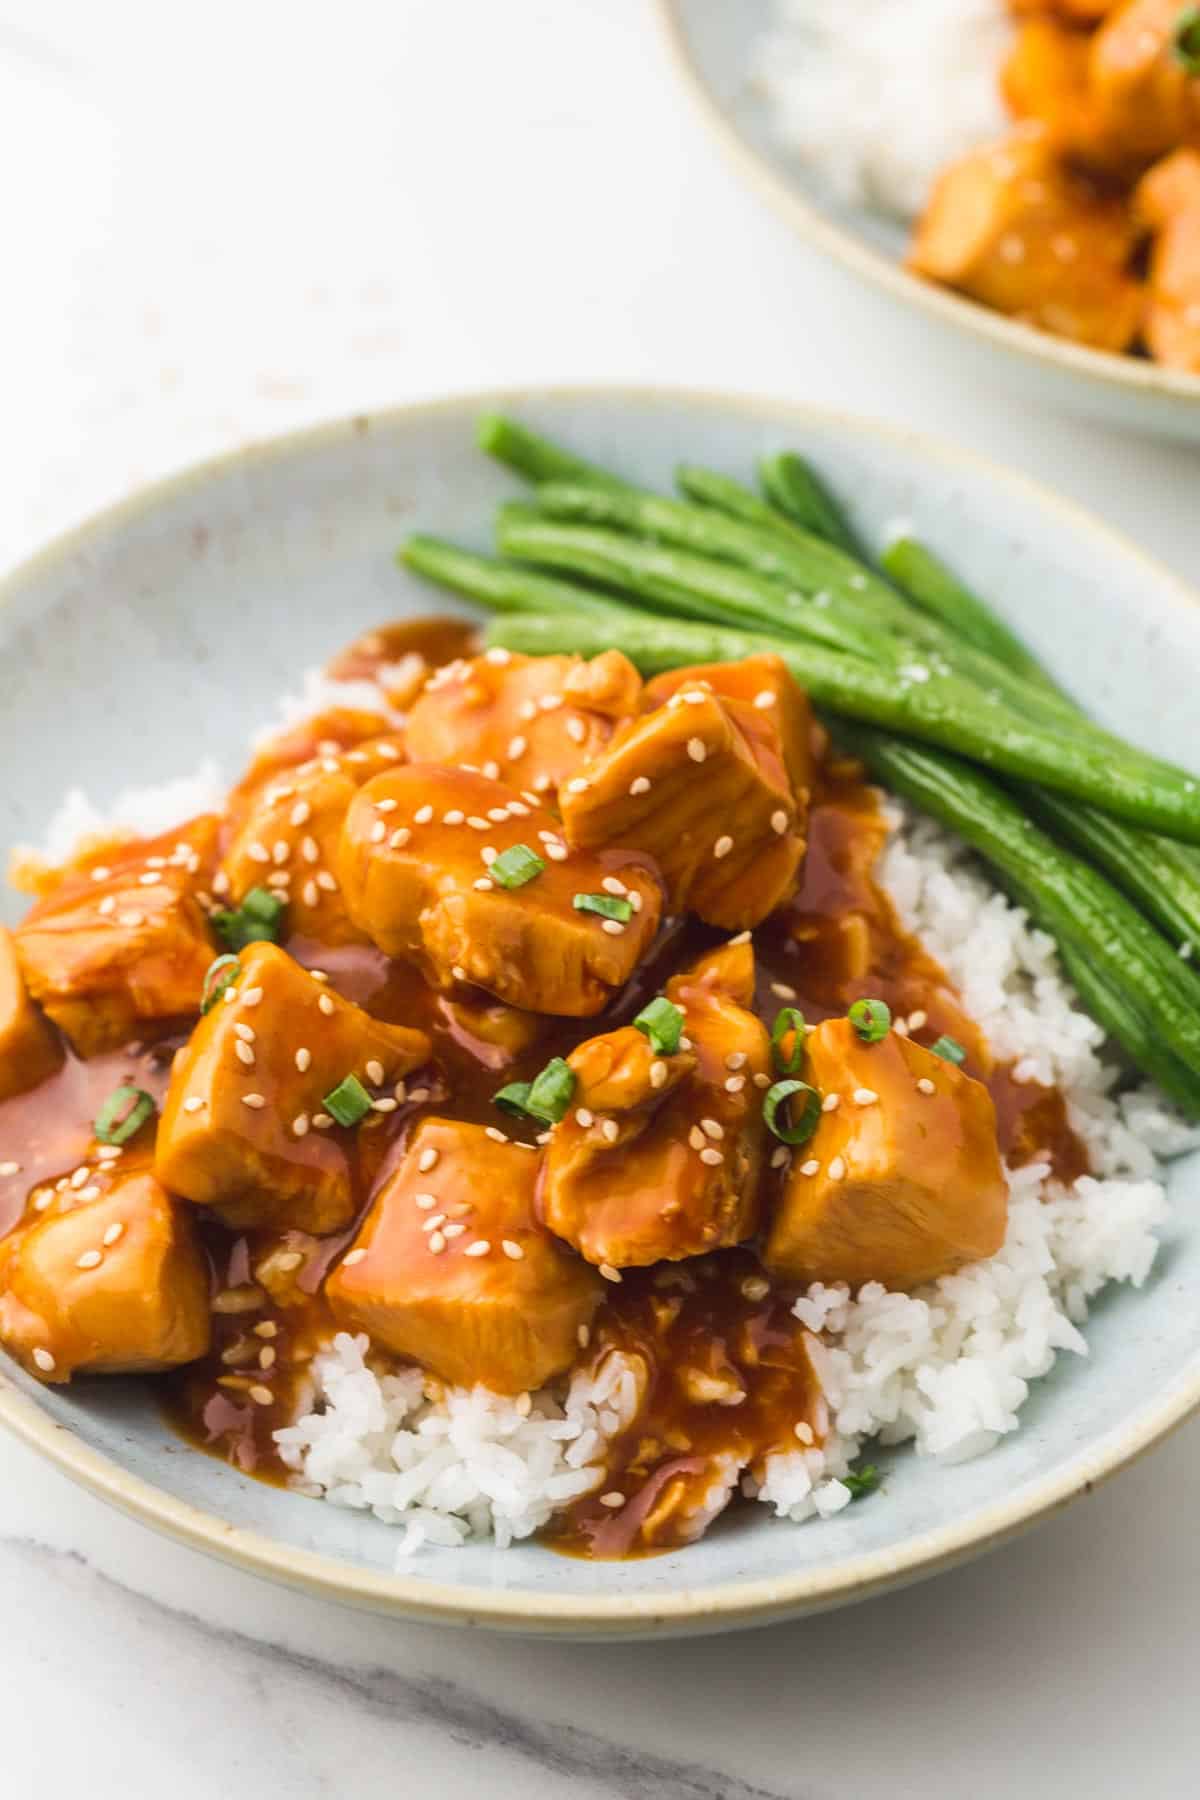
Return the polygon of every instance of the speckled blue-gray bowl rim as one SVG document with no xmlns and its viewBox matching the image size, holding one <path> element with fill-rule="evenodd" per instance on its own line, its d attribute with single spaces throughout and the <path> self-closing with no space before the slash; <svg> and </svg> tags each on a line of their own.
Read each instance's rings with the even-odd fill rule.
<svg viewBox="0 0 1200 1800">
<path fill-rule="evenodd" d="M 1145 359 L 1090 348 L 1036 329 L 910 273 L 900 260 L 873 247 L 861 233 L 842 225 L 800 186 L 798 170 L 788 167 L 785 151 L 774 155 L 748 133 L 735 108 L 718 94 L 703 65 L 688 15 L 696 0 L 653 0 L 671 58 L 705 125 L 749 186 L 808 242 L 900 303 L 924 312 L 929 320 L 966 334 L 988 349 L 1065 378 L 1123 424 L 1189 437 L 1200 431 L 1200 378 Z M 754 27 L 748 10 L 732 8 L 729 22 L 747 42 Z M 700 4 L 722 4 L 722 0 L 700 0 Z"/>
<path fill-rule="evenodd" d="M 782 1569 L 766 1578 L 689 1585 L 687 1574 L 710 1540 L 669 1559 L 608 1567 L 616 1591 L 575 1594 L 505 1591 L 504 1578 L 492 1575 L 494 1586 L 439 1580 L 431 1562 L 401 1574 L 273 1540 L 267 1531 L 245 1529 L 125 1468 L 116 1456 L 85 1442 L 63 1411 L 62 1390 L 44 1390 L 0 1356 L 0 1422 L 87 1490 L 170 1537 L 247 1571 L 332 1600 L 385 1614 L 529 1634 L 609 1638 L 712 1632 L 766 1623 L 848 1604 L 953 1567 L 1056 1512 L 1152 1448 L 1200 1406 L 1200 1331 L 1168 1375 L 1115 1429 L 1098 1432 L 1051 1471 L 1021 1481 L 1016 1489 L 882 1549 L 837 1554 L 804 1570 Z M 667 433 L 684 454 L 689 426 L 777 443 L 823 442 L 865 468 L 904 470 L 903 481 L 915 495 L 939 475 L 994 494 L 1000 509 L 1030 514 L 1063 551 L 1062 578 L 1069 576 L 1072 544 L 1094 572 L 1109 567 L 1144 592 L 1149 652 L 1162 632 L 1171 640 L 1163 655 L 1193 655 L 1200 641 L 1196 593 L 1111 530 L 1022 477 L 917 434 L 771 400 L 697 391 L 602 386 L 470 393 L 319 425 L 220 456 L 140 491 L 56 539 L 0 582 L 0 626 L 38 581 L 61 578 L 108 542 L 149 525 L 159 510 L 242 484 L 257 470 L 285 476 L 290 459 L 348 456 L 368 438 L 399 442 L 430 430 L 461 432 L 463 459 L 472 454 L 474 418 L 485 407 L 520 411 L 553 431 L 579 417 L 578 447 L 588 449 L 588 425 L 630 415 Z M 637 1572 L 658 1570 L 659 1581 L 643 1591 L 618 1591 Z M 162 1427 L 165 1454 L 211 1460 L 183 1447 Z M 294 1496 L 279 1496 L 329 1517 L 346 1515 Z M 834 1522 L 843 1546 L 859 1507 Z M 785 1544 L 793 1529 L 765 1521 L 763 1527 Z M 1146 1295 L 1130 1295 L 1121 1319 L 1129 1320 Z M 803 1536 L 832 1530 L 820 1525 L 801 1528 Z M 903 1462 L 933 1469 L 902 1451 Z M 1038 1391 L 1058 1383 L 1058 1371 Z"/>
</svg>

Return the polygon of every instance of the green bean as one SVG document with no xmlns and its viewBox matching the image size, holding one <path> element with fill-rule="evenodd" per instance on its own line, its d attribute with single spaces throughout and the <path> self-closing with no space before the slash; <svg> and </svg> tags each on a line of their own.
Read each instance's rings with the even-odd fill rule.
<svg viewBox="0 0 1200 1800">
<path fill-rule="evenodd" d="M 806 462 L 795 453 L 785 452 L 760 459 L 759 474 L 764 490 L 777 508 L 820 538 L 840 547 L 856 559 L 863 556 L 858 540 L 843 510 L 833 494 Z"/>
<path fill-rule="evenodd" d="M 1091 955 L 1071 940 L 1059 940 L 1059 950 L 1063 965 L 1087 1012 L 1123 1047 L 1134 1064 L 1150 1077 L 1192 1119 L 1200 1118 L 1200 1080 L 1190 1067 L 1173 1054 L 1160 1037 L 1152 1021 L 1136 1003 L 1124 981 L 1110 979 Z"/>
<path fill-rule="evenodd" d="M 888 545 L 879 561 L 901 590 L 963 639 L 1021 674 L 1027 680 L 1058 693 L 1054 682 L 1019 637 L 926 546 L 908 536 L 901 536 Z"/>
<path fill-rule="evenodd" d="M 685 497 L 699 505 L 715 509 L 747 524 L 782 535 L 792 543 L 806 547 L 812 534 L 801 530 L 790 520 L 752 490 L 733 479 L 699 466 L 686 464 L 677 466 L 675 473 L 676 486 Z"/>
<path fill-rule="evenodd" d="M 534 482 L 541 482 L 559 479 L 619 488 L 625 485 L 618 476 L 578 456 L 506 415 L 498 413 L 484 413 L 477 422 L 477 443 L 482 450 Z"/>
<path fill-rule="evenodd" d="M 1125 763 L 1109 749 L 998 711 L 983 717 L 978 691 L 950 677 L 931 676 L 928 681 L 899 682 L 891 672 L 813 644 L 718 626 L 631 613 L 622 624 L 621 646 L 643 672 L 655 673 L 687 663 L 739 660 L 767 650 L 779 654 L 816 703 L 834 713 L 939 746 L 979 762 L 998 772 L 1038 782 L 1166 834 L 1200 844 L 1200 788 L 1186 773 L 1167 764 Z M 590 656 L 610 647 L 611 630 L 604 622 L 577 615 L 562 622 L 541 616 L 518 615 L 496 627 L 498 642 L 537 653 L 572 648 Z M 1018 810 L 1023 826 L 1035 830 Z"/>
<path fill-rule="evenodd" d="M 1065 800 L 1059 795 L 1036 787 L 1026 796 L 1036 816 L 1103 870 L 1151 918 L 1156 921 L 1176 947 L 1191 946 L 1200 952 L 1200 875 L 1195 854 L 1187 845 L 1153 834 L 1134 831 L 1096 809 Z"/>
<path fill-rule="evenodd" d="M 610 601 L 588 590 L 494 558 L 478 555 L 431 536 L 416 534 L 408 538 L 397 553 L 397 561 L 429 579 L 498 612 L 525 611 L 548 613 L 585 611 L 614 616 L 614 628 L 622 624 L 623 612 Z"/>
</svg>

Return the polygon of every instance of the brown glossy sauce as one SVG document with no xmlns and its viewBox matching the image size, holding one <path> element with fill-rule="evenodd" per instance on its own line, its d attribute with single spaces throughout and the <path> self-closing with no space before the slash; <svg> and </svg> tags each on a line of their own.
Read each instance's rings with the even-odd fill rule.
<svg viewBox="0 0 1200 1800">
<path fill-rule="evenodd" d="M 750 1253 L 739 1249 L 687 1265 L 629 1272 L 598 1314 L 591 1347 L 618 1346 L 645 1359 L 649 1395 L 636 1429 L 614 1442 L 603 1488 L 564 1513 L 550 1537 L 558 1548 L 597 1557 L 668 1547 L 726 1451 L 752 1464 L 773 1448 L 796 1448 L 795 1424 L 808 1422 L 818 1440 L 822 1408 L 787 1292 L 757 1293 L 764 1276 Z M 965 1045 L 968 1071 L 987 1082 L 996 1104 L 1001 1147 L 1014 1163 L 1048 1151 L 1057 1174 L 1069 1181 L 1089 1166 L 1058 1092 L 1015 1082 L 1008 1068 L 997 1068 L 940 967 L 904 929 L 871 872 L 885 834 L 874 794 L 856 765 L 825 761 L 814 800 L 804 881 L 795 901 L 755 932 L 759 1012 L 769 1023 L 783 1003 L 796 1005 L 811 1023 L 841 1012 L 860 995 L 882 996 L 914 1038 L 927 1045 L 946 1032 Z M 284 945 L 303 965 L 323 970 L 334 988 L 381 1019 L 428 1031 L 435 1051 L 427 1098 L 339 1137 L 350 1160 L 360 1214 L 400 1153 L 415 1120 L 429 1111 L 529 1135 L 494 1107 L 491 1095 L 505 1082 L 531 1078 L 550 1058 L 630 1019 L 669 979 L 725 936 L 692 921 L 668 921 L 638 975 L 605 1013 L 586 1020 L 535 1018 L 501 1007 L 481 990 L 436 994 L 415 968 L 368 946 L 329 946 L 296 937 Z M 292 1419 L 304 1395 L 310 1360 L 332 1329 L 320 1282 L 353 1237 L 356 1225 L 325 1239 L 293 1231 L 235 1233 L 206 1218 L 202 1233 L 213 1271 L 214 1329 L 210 1355 L 155 1384 L 172 1424 L 190 1441 L 265 1479 L 285 1480 L 272 1432 Z M 32 1194 L 66 1177 L 94 1145 L 91 1122 L 111 1088 L 127 1080 L 161 1098 L 183 1030 L 85 1063 L 68 1051 L 58 1072 L 34 1091 L 0 1105 L 0 1144 L 21 1170 L 0 1180 L 0 1237 L 20 1222 Z M 415 622 L 369 634 L 331 667 L 342 679 L 364 678 L 381 666 L 429 669 L 472 650 L 473 627 L 444 620 Z M 316 755 L 323 744 L 353 745 L 371 728 L 363 714 L 329 713 L 296 729 L 262 755 L 234 793 L 234 805 L 268 774 Z M 745 1394 L 736 1405 L 720 1404 L 680 1385 L 684 1369 L 701 1369 Z M 270 1406 L 249 1399 L 263 1348 L 273 1350 Z M 601 1506 L 600 1493 L 621 1494 L 620 1506 Z M 150 1149 L 153 1125 L 140 1133 L 137 1148 Z"/>
</svg>

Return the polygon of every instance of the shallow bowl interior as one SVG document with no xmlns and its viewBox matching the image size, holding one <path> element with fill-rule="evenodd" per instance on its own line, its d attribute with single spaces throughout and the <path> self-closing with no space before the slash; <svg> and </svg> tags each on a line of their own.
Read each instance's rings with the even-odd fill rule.
<svg viewBox="0 0 1200 1800">
<path fill-rule="evenodd" d="M 61 541 L 7 581 L 0 613 L 0 838 L 7 845 L 37 837 L 65 789 L 81 780 L 98 800 L 122 786 L 186 773 L 211 754 L 233 775 L 250 731 L 273 714 L 273 696 L 298 689 L 300 674 L 368 625 L 439 602 L 393 565 L 398 538 L 415 525 L 485 546 L 491 505 L 516 485 L 473 449 L 473 418 L 484 403 L 501 403 L 630 475 L 664 486 L 680 457 L 746 476 L 763 450 L 803 445 L 846 497 L 868 539 L 903 514 L 993 599 L 1106 722 L 1184 761 L 1190 754 L 1200 614 L 1176 580 L 1098 525 L 1017 479 L 915 437 L 799 410 L 714 396 L 610 391 L 473 397 L 335 425 L 223 460 L 152 490 Z M 394 1534 L 378 1523 L 249 1481 L 170 1436 L 143 1383 L 110 1380 L 45 1391 L 0 1357 L 0 1419 L 114 1503 L 191 1542 L 267 1574 L 374 1608 L 521 1630 L 607 1635 L 717 1629 L 841 1603 L 969 1555 L 1067 1500 L 1153 1442 L 1200 1400 L 1200 1161 L 1190 1156 L 1170 1172 L 1175 1219 L 1154 1278 L 1143 1292 L 1113 1291 L 1095 1311 L 1088 1360 L 1066 1359 L 1029 1402 L 1023 1429 L 985 1459 L 947 1470 L 898 1454 L 884 1493 L 824 1524 L 792 1527 L 743 1511 L 685 1554 L 595 1567 L 531 1546 L 500 1554 L 483 1545 L 425 1554 L 399 1575 L 392 1571 Z"/>
<path fill-rule="evenodd" d="M 1034 329 L 909 274 L 902 265 L 907 233 L 900 225 L 866 208 L 839 203 L 823 186 L 815 172 L 782 149 L 773 132 L 768 106 L 754 77 L 757 49 L 776 11 L 776 0 L 655 0 L 675 66 L 696 101 L 705 122 L 744 176 L 801 236 L 925 322 L 940 356 L 952 351 L 971 368 L 990 371 L 1027 394 L 1120 426 L 1195 442 L 1200 440 L 1200 376 L 1174 371 L 1144 359 L 1084 348 Z"/>
</svg>

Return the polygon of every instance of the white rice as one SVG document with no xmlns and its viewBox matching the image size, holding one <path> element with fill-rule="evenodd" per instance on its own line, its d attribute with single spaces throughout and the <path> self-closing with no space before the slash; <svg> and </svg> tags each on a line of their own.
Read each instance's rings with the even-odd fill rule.
<svg viewBox="0 0 1200 1800">
<path fill-rule="evenodd" d="M 989 884 L 958 839 L 889 802 L 891 833 L 878 873 L 905 923 L 944 967 L 998 1058 L 1015 1062 L 1018 1079 L 1060 1085 L 1096 1172 L 1065 1189 L 1038 1163 L 1012 1173 L 1007 1241 L 998 1255 L 910 1294 L 814 1285 L 794 1309 L 809 1330 L 830 1420 L 823 1446 L 770 1457 L 761 1484 L 745 1479 L 742 1486 L 789 1520 L 832 1515 L 852 1498 L 841 1478 L 872 1437 L 890 1445 L 912 1439 L 917 1453 L 953 1463 L 980 1454 L 1017 1426 L 1030 1383 L 1048 1372 L 1061 1352 L 1085 1356 L 1088 1301 L 1109 1281 L 1145 1281 L 1156 1254 L 1155 1232 L 1167 1215 L 1160 1161 L 1195 1139 L 1152 1088 L 1114 1093 L 1121 1076 L 1099 1026 L 1083 1012 L 1060 970 L 1054 942 Z M 390 1373 L 369 1366 L 369 1341 L 342 1333 L 314 1363 L 309 1409 L 277 1437 L 299 1489 L 401 1526 L 396 1555 L 491 1535 L 500 1546 L 533 1534 L 562 1506 L 601 1479 L 605 1444 L 637 1414 L 637 1375 L 619 1356 L 574 1376 L 566 1393 L 537 1393 L 528 1408 L 484 1390 L 448 1389 L 417 1371 Z M 195 779 L 120 795 L 107 820 L 74 792 L 50 824 L 47 847 L 61 860 L 78 836 L 114 826 L 158 832 L 221 801 L 217 770 L 207 765 Z M 363 705 L 368 685 L 308 682 L 303 701 L 284 702 L 285 724 L 330 704 Z M 738 1474 L 722 1462 L 699 1506 L 718 1512 Z"/>
<path fill-rule="evenodd" d="M 920 213 L 935 175 L 948 163 L 1006 128 L 1006 114 L 999 95 L 998 74 L 1013 31 L 1004 0 L 777 0 L 774 20 L 755 50 L 753 74 L 769 105 L 774 132 L 783 147 L 810 168 L 833 199 L 907 219 Z"/>
</svg>

